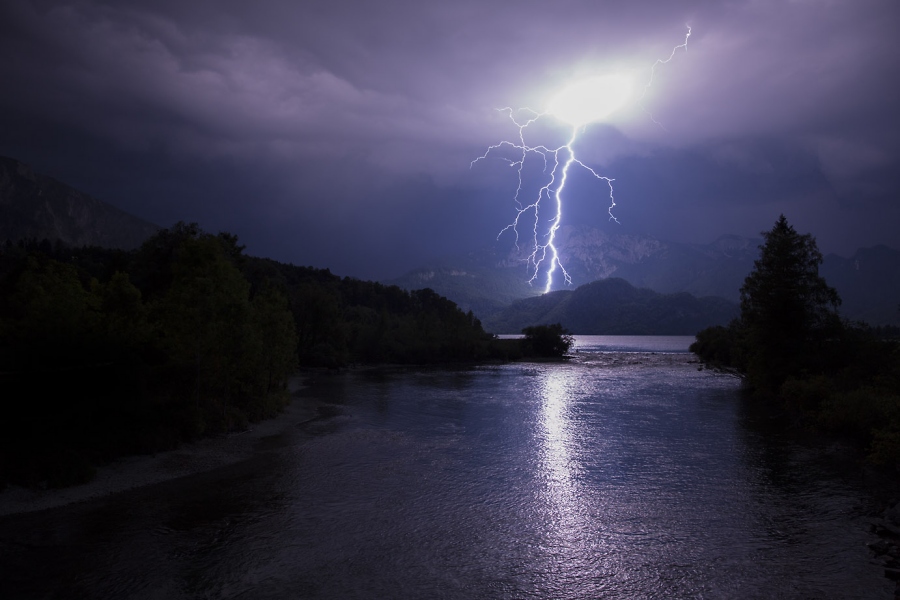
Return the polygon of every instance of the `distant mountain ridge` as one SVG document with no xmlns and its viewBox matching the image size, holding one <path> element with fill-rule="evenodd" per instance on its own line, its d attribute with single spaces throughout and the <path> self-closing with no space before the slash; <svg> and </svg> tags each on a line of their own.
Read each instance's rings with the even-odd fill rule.
<svg viewBox="0 0 900 600">
<path fill-rule="evenodd" d="M 647 288 L 662 294 L 686 292 L 698 297 L 717 296 L 736 302 L 739 298 L 738 290 L 757 256 L 760 240 L 725 235 L 708 245 L 667 242 L 645 235 L 612 234 L 588 227 L 563 226 L 557 234 L 557 245 L 562 263 L 574 282 L 575 286 L 554 285 L 554 291 L 565 290 L 572 291 L 579 285 L 613 277 L 622 278 L 637 288 Z M 483 319 L 502 310 L 517 300 L 540 295 L 543 291 L 541 280 L 530 286 L 527 254 L 524 250 L 506 249 L 496 245 L 461 256 L 436 261 L 388 282 L 407 289 L 430 287 Z"/>
<path fill-rule="evenodd" d="M 739 298 L 738 290 L 757 257 L 760 240 L 731 235 L 723 235 L 710 244 L 692 244 L 664 241 L 645 235 L 612 234 L 587 227 L 562 227 L 558 236 L 561 261 L 577 285 L 611 277 L 619 277 L 640 288 L 645 287 L 661 293 L 687 292 L 696 296 L 719 296 L 736 302 Z"/>
<path fill-rule="evenodd" d="M 29 166 L 13 158 L 0 157 L 0 243 L 6 240 L 14 241 L 29 239 L 60 241 L 71 246 L 96 246 L 125 249 L 134 249 L 161 228 L 156 225 L 125 212 L 50 177 L 34 173 Z"/>
<path fill-rule="evenodd" d="M 710 244 L 693 244 L 665 241 L 645 235 L 611 234 L 591 227 L 560 227 L 557 237 L 560 259 L 576 286 L 610 278 L 621 278 L 638 288 L 646 288 L 662 294 L 688 293 L 699 298 L 717 296 L 735 303 L 739 302 L 739 290 L 758 256 L 761 239 L 724 234 Z M 389 282 L 408 289 L 430 287 L 486 321 L 516 300 L 540 295 L 542 285 L 529 286 L 525 252 L 494 247 L 455 258 L 449 258 L 415 270 Z M 845 317 L 874 324 L 900 324 L 900 251 L 883 246 L 859 249 L 850 259 L 831 254 L 825 257 L 819 271 L 838 291 L 843 300 L 841 311 Z M 572 291 L 575 287 L 563 287 L 557 283 L 553 290 L 565 289 Z"/>
<path fill-rule="evenodd" d="M 583 285 L 573 291 L 563 290 L 517 301 L 504 310 L 483 320 L 486 330 L 498 333 L 517 333 L 527 326 L 559 323 L 573 333 L 593 335 L 692 335 L 704 328 L 715 325 L 725 325 L 740 312 L 737 304 L 718 297 L 697 298 L 688 293 L 660 294 L 644 288 L 636 288 L 622 278 L 608 278 Z"/>
<path fill-rule="evenodd" d="M 458 257 L 435 262 L 410 272 L 400 278 L 385 282 L 410 290 L 427 287 L 452 300 L 465 310 L 471 310 L 480 318 L 498 312 L 519 299 L 540 295 L 540 290 L 528 284 L 528 275 L 523 265 L 508 265 L 509 257 L 492 247 Z"/>
</svg>

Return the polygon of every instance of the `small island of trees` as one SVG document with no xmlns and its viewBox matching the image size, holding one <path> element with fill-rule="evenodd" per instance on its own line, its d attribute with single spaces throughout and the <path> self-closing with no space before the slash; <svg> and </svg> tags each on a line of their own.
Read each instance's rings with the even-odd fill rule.
<svg viewBox="0 0 900 600">
<path fill-rule="evenodd" d="M 521 341 L 525 355 L 546 358 L 560 358 L 566 355 L 574 343 L 574 337 L 559 323 L 547 325 L 539 325 L 527 327 L 522 330 L 524 336 Z"/>
</svg>

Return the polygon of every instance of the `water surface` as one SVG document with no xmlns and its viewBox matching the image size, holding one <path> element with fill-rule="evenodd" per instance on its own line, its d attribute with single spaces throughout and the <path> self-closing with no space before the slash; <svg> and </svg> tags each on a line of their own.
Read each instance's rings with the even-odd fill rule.
<svg viewBox="0 0 900 600">
<path fill-rule="evenodd" d="M 525 363 L 457 370 L 382 369 L 317 376 L 306 394 L 327 401 L 322 417 L 263 443 L 255 459 L 221 470 L 65 508 L 0 519 L 0 594 L 4 597 L 257 598 L 891 598 L 893 587 L 869 556 L 864 516 L 867 498 L 852 480 L 834 474 L 814 451 L 770 437 L 747 424 L 736 379 L 701 369 L 686 349 L 692 338 L 623 338 L 579 336 L 573 359 L 564 363 Z"/>
</svg>

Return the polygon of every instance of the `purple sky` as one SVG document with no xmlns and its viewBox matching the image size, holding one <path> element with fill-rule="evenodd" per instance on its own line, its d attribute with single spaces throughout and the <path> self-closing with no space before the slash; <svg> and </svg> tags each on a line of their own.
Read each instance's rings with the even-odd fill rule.
<svg viewBox="0 0 900 600">
<path fill-rule="evenodd" d="M 238 234 L 250 253 L 366 278 L 391 278 L 431 258 L 487 246 L 512 217 L 516 172 L 500 159 L 469 164 L 495 142 L 515 139 L 516 129 L 497 108 L 529 106 L 541 111 L 555 91 L 580 76 L 625 69 L 645 81 L 655 60 L 667 58 L 692 26 L 688 49 L 658 68 L 642 104 L 662 126 L 633 104 L 604 123 L 589 125 L 579 138 L 578 156 L 601 174 L 615 178 L 618 224 L 607 222 L 605 190 L 586 178 L 573 178 L 563 223 L 588 223 L 616 233 L 647 233 L 669 240 L 708 242 L 727 232 L 756 237 L 783 213 L 799 231 L 813 233 L 822 251 L 850 255 L 859 245 L 900 245 L 900 6 L 896 0 L 568 1 L 287 1 L 117 0 L 113 2 L 4 0 L 0 12 L 0 154 L 13 157 L 126 210 L 167 227 L 180 219 Z M 567 129 L 548 117 L 542 125 L 549 136 Z"/>
</svg>

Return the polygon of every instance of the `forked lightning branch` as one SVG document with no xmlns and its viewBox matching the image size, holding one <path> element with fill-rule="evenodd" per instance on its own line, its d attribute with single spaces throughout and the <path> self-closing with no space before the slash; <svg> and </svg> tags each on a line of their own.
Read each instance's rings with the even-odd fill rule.
<svg viewBox="0 0 900 600">
<path fill-rule="evenodd" d="M 530 226 L 531 252 L 526 259 L 530 275 L 529 283 L 534 283 L 542 274 L 545 278 L 544 293 L 551 291 L 555 274 L 558 269 L 568 286 L 572 281 L 561 261 L 556 244 L 556 234 L 563 220 L 564 194 L 571 167 L 575 164 L 603 183 L 608 191 L 610 220 L 618 222 L 613 212 L 616 205 L 612 178 L 600 174 L 577 158 L 574 145 L 579 135 L 589 124 L 602 121 L 632 100 L 641 106 L 653 122 L 659 124 L 643 106 L 642 102 L 653 81 L 656 68 L 671 61 L 679 49 L 685 50 L 692 30 L 688 27 L 684 42 L 674 48 L 668 58 L 658 60 L 651 66 L 649 76 L 639 96 L 635 97 L 632 77 L 621 73 L 597 75 L 578 80 L 565 87 L 552 98 L 544 111 L 540 112 L 527 108 L 516 110 L 510 107 L 499 109 L 507 114 L 517 130 L 517 140 L 503 141 L 489 147 L 483 155 L 472 161 L 472 165 L 488 158 L 502 150 L 511 150 L 516 159 L 504 158 L 517 172 L 519 182 L 514 195 L 515 215 L 512 221 L 498 233 L 498 238 L 511 229 L 514 234 L 516 247 L 520 251 L 521 227 Z M 526 140 L 526 133 L 529 127 L 543 117 L 552 117 L 571 127 L 571 132 L 566 143 L 557 147 L 529 144 Z M 532 191 L 529 199 L 526 189 L 526 161 L 543 161 L 544 183 Z"/>
</svg>

